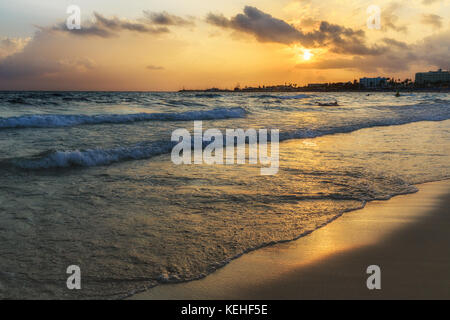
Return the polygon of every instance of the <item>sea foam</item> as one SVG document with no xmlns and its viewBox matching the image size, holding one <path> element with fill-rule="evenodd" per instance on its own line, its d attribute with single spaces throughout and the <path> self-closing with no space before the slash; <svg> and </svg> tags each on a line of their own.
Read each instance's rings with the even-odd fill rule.
<svg viewBox="0 0 450 320">
<path fill-rule="evenodd" d="M 40 128 L 63 127 L 90 124 L 101 124 L 112 123 L 116 124 L 129 123 L 143 121 L 180 121 L 209 120 L 235 118 L 243 118 L 246 114 L 246 110 L 239 107 L 233 108 L 219 108 L 211 110 L 190 111 L 178 113 L 148 113 L 126 114 L 110 114 L 88 115 L 65 115 L 45 114 L 27 115 L 5 118 L 0 118 L 0 129 L 23 128 Z"/>
<path fill-rule="evenodd" d="M 80 167 L 87 167 L 107 165 L 112 163 L 130 160 L 137 160 L 144 159 L 163 154 L 169 153 L 175 144 L 174 142 L 156 141 L 157 142 L 143 143 L 129 147 L 120 147 L 108 149 L 95 149 L 79 150 L 57 151 L 52 151 L 30 158 L 17 159 L 12 161 L 15 166 L 25 169 L 44 169 L 57 168 Z"/>
<path fill-rule="evenodd" d="M 169 140 L 165 141 L 144 142 L 133 146 L 126 146 L 107 149 L 70 150 L 62 151 L 51 151 L 28 158 L 15 159 L 11 162 L 16 166 L 25 169 L 39 169 L 100 166 L 122 161 L 146 159 L 159 155 L 170 153 L 173 147 L 176 143 Z M 320 128 L 311 129 L 305 128 L 290 130 L 281 130 L 279 134 L 279 141 L 294 139 L 314 138 L 327 135 L 342 133 L 348 133 L 362 129 L 383 126 L 401 125 L 421 121 L 440 121 L 450 119 L 450 114 L 446 113 L 438 113 L 436 114 L 423 112 L 415 115 L 407 115 L 397 118 L 375 119 L 366 120 L 358 123 L 338 125 Z M 206 147 L 207 142 L 203 142 L 203 147 Z M 270 134 L 267 139 L 270 143 Z"/>
</svg>

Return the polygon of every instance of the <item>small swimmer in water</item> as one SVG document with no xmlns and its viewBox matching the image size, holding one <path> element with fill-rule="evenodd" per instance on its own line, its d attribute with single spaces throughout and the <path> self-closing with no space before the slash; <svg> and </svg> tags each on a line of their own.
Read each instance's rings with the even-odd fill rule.
<svg viewBox="0 0 450 320">
<path fill-rule="evenodd" d="M 335 102 L 323 103 L 318 103 L 319 106 L 339 106 L 338 102 L 336 100 Z"/>
</svg>

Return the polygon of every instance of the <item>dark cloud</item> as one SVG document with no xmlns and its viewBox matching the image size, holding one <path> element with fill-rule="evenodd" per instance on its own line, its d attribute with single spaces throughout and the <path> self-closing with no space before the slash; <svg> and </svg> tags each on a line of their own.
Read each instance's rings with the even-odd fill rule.
<svg viewBox="0 0 450 320">
<path fill-rule="evenodd" d="M 430 25 L 434 28 L 438 29 L 442 27 L 443 23 L 442 22 L 443 18 L 441 16 L 434 14 L 422 14 L 421 19 L 421 23 L 423 24 Z"/>
<path fill-rule="evenodd" d="M 253 35 L 259 42 L 271 42 L 287 44 L 291 44 L 298 43 L 306 47 L 312 47 L 325 46 L 330 47 L 333 52 L 345 54 L 374 55 L 381 54 L 385 48 L 377 47 L 368 47 L 365 43 L 365 33 L 361 30 L 355 30 L 326 22 L 322 21 L 318 29 L 306 33 L 290 24 L 280 19 L 274 17 L 254 7 L 247 6 L 244 10 L 243 14 L 239 14 L 229 19 L 220 14 L 209 13 L 205 21 L 218 27 L 231 29 Z"/>
<path fill-rule="evenodd" d="M 58 32 L 66 32 L 74 35 L 81 36 L 95 36 L 103 38 L 108 38 L 116 36 L 116 33 L 103 27 L 97 23 L 92 24 L 88 25 L 82 25 L 81 29 L 77 29 L 69 30 L 65 23 L 60 23 L 50 27 L 38 27 L 41 31 Z"/>
<path fill-rule="evenodd" d="M 110 18 L 106 18 L 98 13 L 94 13 L 95 17 L 97 21 L 97 24 L 106 29 L 114 31 L 120 31 L 125 30 L 138 32 L 143 33 L 152 33 L 150 34 L 169 32 L 168 28 L 156 28 L 147 24 L 134 21 L 124 20 L 116 17 Z"/>
<path fill-rule="evenodd" d="M 387 45 L 393 47 L 395 47 L 403 49 L 408 49 L 409 47 L 407 43 L 393 39 L 389 38 L 385 38 L 381 40 Z"/>
<path fill-rule="evenodd" d="M 217 14 L 209 13 L 206 18 L 206 22 L 211 23 L 209 24 L 215 25 L 219 27 L 227 28 L 232 27 L 231 22 L 231 21 L 222 14 Z"/>
<path fill-rule="evenodd" d="M 315 39 L 320 39 L 319 44 L 321 45 L 330 46 L 332 52 L 343 54 L 366 55 L 379 55 L 386 51 L 386 47 L 378 46 L 368 47 L 365 43 L 365 33 L 361 30 L 355 30 L 323 21 L 320 25 L 319 30 L 313 33 Z"/>
<path fill-rule="evenodd" d="M 94 22 L 82 24 L 80 29 L 69 30 L 64 22 L 48 28 L 41 28 L 39 29 L 60 32 L 65 32 L 79 36 L 95 36 L 104 38 L 108 38 L 116 36 L 123 31 L 129 31 L 148 34 L 158 34 L 169 33 L 170 31 L 166 26 L 173 25 L 192 25 L 188 21 L 176 16 L 165 13 L 157 14 L 153 16 L 145 11 L 144 13 L 147 17 L 138 21 L 122 19 L 116 17 L 108 18 L 96 12 L 94 14 L 95 20 Z"/>
<path fill-rule="evenodd" d="M 254 7 L 246 6 L 243 14 L 238 14 L 230 19 L 225 18 L 223 15 L 218 15 L 210 13 L 207 17 L 206 21 L 211 24 L 225 28 L 229 28 L 254 35 L 260 42 L 275 42 L 289 44 L 301 41 L 304 41 L 304 34 L 291 25 L 282 20 L 273 17 L 269 14 L 265 13 Z"/>
<path fill-rule="evenodd" d="M 193 18 L 187 19 L 165 12 L 156 12 L 144 11 L 144 14 L 148 20 L 152 23 L 156 25 L 173 26 L 192 26 L 194 25 Z"/>
<path fill-rule="evenodd" d="M 299 64 L 297 68 L 308 69 L 353 69 L 365 72 L 401 72 L 408 71 L 411 67 L 419 64 L 429 66 L 432 68 L 446 68 L 450 59 L 450 30 L 445 32 L 427 37 L 415 44 L 408 44 L 394 39 L 386 38 L 381 41 L 389 45 L 389 49 L 378 56 L 357 56 L 350 58 L 332 58 L 305 64 Z"/>
</svg>

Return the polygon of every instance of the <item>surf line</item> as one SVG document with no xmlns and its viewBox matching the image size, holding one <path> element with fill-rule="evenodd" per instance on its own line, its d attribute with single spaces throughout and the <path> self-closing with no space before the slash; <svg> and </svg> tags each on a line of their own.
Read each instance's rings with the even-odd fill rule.
<svg viewBox="0 0 450 320">
<path fill-rule="evenodd" d="M 218 129 L 209 129 L 203 132 L 202 121 L 194 121 L 194 133 L 192 137 L 190 132 L 186 129 L 177 129 L 173 131 L 171 138 L 171 142 L 179 142 L 172 148 L 171 158 L 173 163 L 177 165 L 186 164 L 225 164 L 229 165 L 234 164 L 260 164 L 267 167 L 262 167 L 260 170 L 261 175 L 274 175 L 278 173 L 279 163 L 279 129 L 270 129 L 270 136 L 267 129 L 226 129 L 225 134 Z M 267 148 L 270 143 L 270 156 Z M 247 149 L 248 145 L 248 159 L 246 159 Z"/>
</svg>

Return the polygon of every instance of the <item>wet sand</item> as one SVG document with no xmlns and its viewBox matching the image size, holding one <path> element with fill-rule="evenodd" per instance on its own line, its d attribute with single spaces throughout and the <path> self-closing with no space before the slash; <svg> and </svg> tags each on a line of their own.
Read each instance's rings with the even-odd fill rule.
<svg viewBox="0 0 450 320">
<path fill-rule="evenodd" d="M 450 299 L 450 180 L 419 185 L 419 193 L 398 196 L 386 201 L 372 201 L 363 209 L 347 213 L 333 222 L 307 236 L 294 241 L 260 249 L 240 257 L 221 269 L 203 279 L 184 283 L 162 285 L 136 295 L 131 299 L 433 299 Z M 368 290 L 366 284 L 367 277 L 366 270 L 369 265 L 378 265 L 381 269 L 381 290 Z"/>
</svg>

